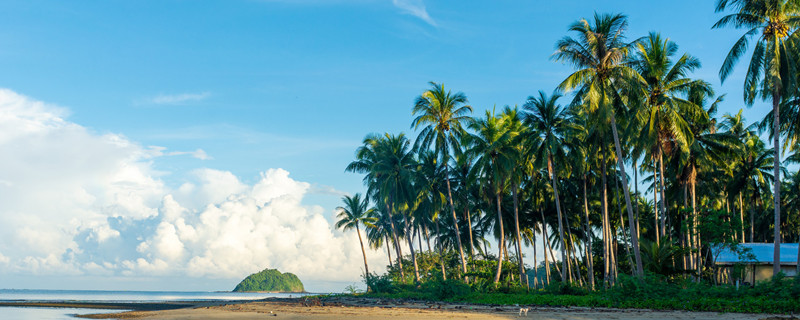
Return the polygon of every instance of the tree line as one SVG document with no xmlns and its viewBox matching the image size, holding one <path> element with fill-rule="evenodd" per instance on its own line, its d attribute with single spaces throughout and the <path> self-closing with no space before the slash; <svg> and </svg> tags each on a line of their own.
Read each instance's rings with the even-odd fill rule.
<svg viewBox="0 0 800 320">
<path fill-rule="evenodd" d="M 593 288 L 613 285 L 621 272 L 640 278 L 647 273 L 703 279 L 714 279 L 712 248 L 746 242 L 775 242 L 775 274 L 779 273 L 779 244 L 787 240 L 796 241 L 800 235 L 800 175 L 784 166 L 800 162 L 800 104 L 798 30 L 800 26 L 800 0 L 718 0 L 717 11 L 725 14 L 712 28 L 732 27 L 746 31 L 727 54 L 718 76 L 724 82 L 740 59 L 751 52 L 744 84 L 744 103 L 749 106 L 759 99 L 773 103 L 763 119 L 749 124 L 741 113 L 717 115 L 725 95 L 717 95 L 709 82 L 691 77 L 702 63 L 668 38 L 655 32 L 628 42 L 626 15 L 600 14 L 574 22 L 556 46 L 552 59 L 576 69 L 551 92 L 541 91 L 529 97 L 522 106 L 495 108 L 475 116 L 466 95 L 434 82 L 414 101 L 411 126 L 418 134 L 412 138 L 402 133 L 369 134 L 345 170 L 362 174 L 367 193 L 344 197 L 336 228 L 356 228 L 364 257 L 366 277 L 370 277 L 361 230 L 369 248 L 386 248 L 390 270 L 418 283 L 429 277 L 471 280 L 481 278 L 537 286 L 549 283 L 552 267 L 561 281 Z M 544 249 L 544 261 L 538 263 L 534 254 L 533 269 L 545 268 L 544 283 L 528 283 L 523 246 L 538 246 Z M 492 275 L 486 273 L 486 261 L 494 261 Z M 759 137 L 763 134 L 773 139 L 771 147 Z M 418 256 L 433 261 L 421 268 Z M 497 241 L 492 254 L 489 239 Z M 558 265 L 553 249 L 561 253 Z"/>
</svg>

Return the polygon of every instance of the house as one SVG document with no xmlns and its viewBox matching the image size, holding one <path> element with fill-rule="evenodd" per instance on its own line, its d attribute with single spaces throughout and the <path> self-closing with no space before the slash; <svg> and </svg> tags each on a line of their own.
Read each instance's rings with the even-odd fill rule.
<svg viewBox="0 0 800 320">
<path fill-rule="evenodd" d="M 773 275 L 774 247 L 774 243 L 742 243 L 741 246 L 748 249 L 752 255 L 749 259 L 742 257 L 728 248 L 723 248 L 720 250 L 712 250 L 715 257 L 715 264 L 721 267 L 731 267 L 737 264 L 745 265 L 743 281 L 751 284 L 771 279 Z M 782 272 L 789 277 L 794 277 L 796 273 L 798 254 L 798 243 L 780 243 L 780 267 Z"/>
</svg>

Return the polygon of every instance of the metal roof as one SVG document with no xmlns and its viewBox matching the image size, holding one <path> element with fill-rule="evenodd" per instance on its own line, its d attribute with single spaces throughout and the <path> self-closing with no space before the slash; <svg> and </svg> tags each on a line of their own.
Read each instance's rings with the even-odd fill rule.
<svg viewBox="0 0 800 320">
<path fill-rule="evenodd" d="M 740 261 L 738 255 L 727 248 L 718 251 L 718 250 L 712 248 L 715 254 L 719 253 L 716 260 L 717 264 L 729 264 L 741 262 L 747 264 L 772 264 L 774 260 L 774 243 L 742 243 L 741 246 L 751 249 L 755 259 L 754 261 Z M 782 265 L 796 265 L 798 257 L 798 243 L 780 243 L 780 261 Z"/>
</svg>

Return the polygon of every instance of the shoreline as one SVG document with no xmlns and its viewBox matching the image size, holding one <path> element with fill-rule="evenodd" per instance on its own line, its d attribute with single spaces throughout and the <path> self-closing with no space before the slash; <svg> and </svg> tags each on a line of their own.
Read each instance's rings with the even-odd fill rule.
<svg viewBox="0 0 800 320">
<path fill-rule="evenodd" d="M 509 306 L 419 301 L 414 300 L 349 297 L 316 297 L 311 299 L 299 298 L 269 298 L 257 300 L 219 301 L 175 301 L 132 303 L 68 301 L 43 302 L 29 301 L 0 302 L 0 307 L 39 307 L 62 308 L 113 309 L 132 310 L 123 312 L 74 315 L 78 318 L 99 319 L 180 319 L 193 318 L 216 319 L 261 319 L 265 316 L 278 316 L 282 319 L 312 319 L 355 320 L 381 318 L 416 319 L 505 319 L 520 318 L 553 319 L 611 319 L 634 320 L 675 319 L 697 320 L 702 319 L 768 320 L 787 319 L 798 319 L 788 315 L 673 311 L 664 311 L 644 309 L 624 309 L 572 307 L 524 306 Z M 528 316 L 520 315 L 520 308 L 528 308 Z"/>
</svg>

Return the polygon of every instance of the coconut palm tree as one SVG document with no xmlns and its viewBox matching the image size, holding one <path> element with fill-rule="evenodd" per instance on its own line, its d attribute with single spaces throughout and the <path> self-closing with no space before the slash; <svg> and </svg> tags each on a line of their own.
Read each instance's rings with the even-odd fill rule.
<svg viewBox="0 0 800 320">
<path fill-rule="evenodd" d="M 518 189 L 525 176 L 525 165 L 516 165 L 511 167 L 508 173 L 512 196 L 514 212 L 514 227 L 515 245 L 517 253 L 520 284 L 524 286 L 528 285 L 527 278 L 524 268 L 524 261 L 522 251 L 522 245 L 520 229 Z M 517 107 L 512 108 L 506 107 L 503 112 L 504 121 L 507 132 L 514 132 L 516 140 L 511 142 L 510 149 L 508 153 L 514 163 L 519 164 L 523 164 L 526 162 L 524 148 L 526 142 L 524 133 L 528 127 L 524 126 Z"/>
<path fill-rule="evenodd" d="M 716 12 L 721 12 L 731 9 L 733 13 L 725 15 L 711 28 L 720 28 L 730 26 L 739 29 L 743 28 L 748 31 L 734 44 L 725 59 L 719 73 L 720 78 L 723 82 L 731 73 L 734 66 L 745 53 L 752 38 L 757 37 L 744 82 L 744 100 L 747 105 L 752 105 L 756 97 L 772 101 L 774 157 L 773 155 L 773 173 L 775 177 L 773 191 L 774 213 L 774 253 L 773 274 L 778 274 L 780 270 L 780 163 L 780 103 L 787 95 L 794 92 L 798 67 L 796 52 L 794 45 L 800 23 L 800 4 L 792 0 L 717 0 Z"/>
<path fill-rule="evenodd" d="M 632 43 L 625 43 L 624 32 L 627 26 L 627 18 L 621 14 L 595 14 L 592 24 L 584 18 L 572 24 L 568 29 L 577 34 L 577 38 L 565 37 L 557 42 L 557 50 L 553 56 L 555 60 L 571 64 L 578 70 L 566 78 L 558 87 L 566 92 L 577 88 L 576 100 L 583 100 L 592 112 L 599 111 L 598 115 L 610 121 L 616 154 L 624 191 L 629 220 L 629 226 L 632 231 L 635 227 L 629 188 L 623 162 L 623 157 L 617 125 L 615 108 L 623 109 L 625 100 L 620 91 L 641 86 L 645 80 L 634 70 L 622 63 L 627 59 Z M 636 258 L 636 276 L 644 276 L 639 252 L 638 237 L 633 237 L 632 242 Z"/>
<path fill-rule="evenodd" d="M 659 33 L 650 33 L 649 36 L 635 45 L 635 53 L 630 65 L 644 78 L 646 85 L 641 88 L 641 96 L 644 100 L 637 112 L 637 118 L 641 120 L 640 131 L 641 141 L 651 152 L 651 156 L 658 163 L 661 198 L 661 238 L 666 234 L 667 199 L 665 189 L 664 154 L 673 151 L 685 151 L 691 143 L 691 133 L 685 115 L 699 112 L 696 105 L 681 97 L 687 95 L 690 89 L 711 91 L 710 85 L 702 80 L 691 80 L 687 75 L 701 66 L 699 60 L 687 53 L 673 60 L 678 50 L 677 44 L 667 38 L 663 38 Z"/>
<path fill-rule="evenodd" d="M 560 242 L 565 244 L 565 230 L 556 174 L 556 164 L 554 160 L 561 162 L 561 166 L 566 166 L 566 139 L 577 131 L 571 120 L 571 116 L 567 108 L 563 108 L 556 102 L 562 95 L 555 93 L 548 97 L 543 91 L 539 91 L 538 97 L 530 96 L 524 106 L 524 118 L 526 125 L 530 127 L 530 134 L 538 144 L 531 147 L 531 152 L 539 167 L 546 167 L 551 180 L 554 193 L 554 200 L 558 217 L 559 234 Z M 567 270 L 566 245 L 561 245 L 562 261 L 562 270 Z M 564 271 L 562 281 L 567 282 L 568 273 Z"/>
<path fill-rule="evenodd" d="M 499 283 L 502 267 L 503 250 L 505 242 L 503 226 L 502 205 L 502 193 L 508 181 L 508 173 L 514 164 L 511 154 L 511 143 L 518 133 L 508 130 L 503 117 L 498 117 L 486 110 L 485 117 L 470 123 L 469 128 L 475 132 L 465 137 L 468 148 L 467 152 L 475 156 L 476 161 L 472 169 L 481 172 L 475 175 L 482 178 L 482 188 L 491 189 L 491 194 L 495 197 L 496 205 L 497 223 L 495 227 L 496 232 L 499 236 L 498 247 L 498 262 L 494 280 L 495 284 Z"/>
<path fill-rule="evenodd" d="M 739 148 L 739 140 L 735 135 L 724 131 L 717 131 L 716 124 L 714 117 L 718 106 L 723 100 L 723 96 L 717 97 L 712 103 L 708 104 L 709 98 L 714 94 L 702 84 L 690 89 L 688 94 L 690 103 L 683 105 L 681 112 L 686 120 L 689 145 L 674 158 L 679 169 L 679 177 L 689 189 L 691 197 L 692 217 L 691 228 L 694 232 L 694 245 L 698 250 L 702 248 L 698 233 L 696 231 L 697 221 L 696 187 L 698 179 L 698 174 L 704 174 L 718 168 L 727 168 L 729 159 L 733 158 Z M 700 263 L 702 255 L 698 252 L 697 257 L 693 260 L 697 263 L 698 275 L 702 264 Z"/>
<path fill-rule="evenodd" d="M 454 94 L 444 89 L 444 85 L 430 82 L 431 89 L 425 92 L 417 98 L 412 113 L 416 117 L 412 122 L 412 128 L 417 129 L 422 128 L 415 142 L 415 149 L 422 147 L 432 147 L 440 156 L 445 167 L 445 178 L 447 189 L 447 195 L 453 219 L 453 224 L 456 234 L 463 273 L 466 274 L 466 262 L 457 221 L 450 183 L 448 165 L 451 151 L 459 150 L 453 145 L 458 145 L 460 137 L 464 132 L 463 127 L 469 123 L 472 107 L 468 105 L 467 97 L 461 91 Z"/>
<path fill-rule="evenodd" d="M 362 199 L 360 194 L 357 193 L 352 197 L 345 195 L 342 199 L 344 206 L 337 207 L 338 212 L 337 216 L 338 220 L 335 225 L 337 229 L 341 229 L 345 231 L 356 229 L 360 244 L 365 266 L 365 280 L 370 276 L 366 255 L 359 225 L 363 225 L 368 228 L 373 227 L 377 219 L 372 216 L 375 210 L 369 207 L 368 199 L 366 197 Z"/>
</svg>

